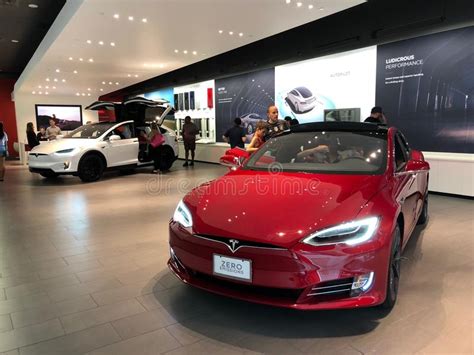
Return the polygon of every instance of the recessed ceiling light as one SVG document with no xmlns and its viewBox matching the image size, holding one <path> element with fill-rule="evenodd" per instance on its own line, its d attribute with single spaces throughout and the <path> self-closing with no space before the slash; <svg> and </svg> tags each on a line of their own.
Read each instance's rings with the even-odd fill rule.
<svg viewBox="0 0 474 355">
<path fill-rule="evenodd" d="M 80 94 L 83 96 L 85 96 L 85 93 Z"/>
<path fill-rule="evenodd" d="M 46 89 L 49 89 L 49 86 L 45 86 Z"/>
<path fill-rule="evenodd" d="M 104 42 L 103 41 L 99 41 L 98 44 L 100 45 L 104 45 Z"/>
<path fill-rule="evenodd" d="M 51 88 L 56 89 L 56 87 L 54 86 Z"/>
<path fill-rule="evenodd" d="M 286 0 L 286 4 L 290 4 L 291 2 L 291 0 Z"/>
<path fill-rule="evenodd" d="M 127 77 L 131 77 L 131 74 L 127 74 Z"/>
<path fill-rule="evenodd" d="M 229 31 L 229 35 L 233 35 L 233 31 Z"/>
<path fill-rule="evenodd" d="M 89 94 L 88 92 L 87 96 L 91 96 L 90 92 Z"/>
<path fill-rule="evenodd" d="M 109 81 L 109 85 L 112 85 L 114 83 L 110 82 Z"/>
<path fill-rule="evenodd" d="M 308 4 L 308 9 L 310 9 L 310 10 L 314 8 L 314 7 L 311 3 L 309 6 Z"/>
<path fill-rule="evenodd" d="M 100 87 L 100 91 L 103 91 L 102 87 L 101 89 Z"/>
<path fill-rule="evenodd" d="M 112 46 L 115 46 L 115 42 L 110 42 L 111 47 Z"/>
<path fill-rule="evenodd" d="M 73 73 L 76 74 L 78 73 L 77 70 L 74 70 Z"/>
<path fill-rule="evenodd" d="M 57 69 L 55 70 L 57 74 L 58 73 L 60 72 L 60 69 Z"/>
<path fill-rule="evenodd" d="M 41 89 L 43 87 L 40 85 L 37 87 Z"/>
<path fill-rule="evenodd" d="M 15 39 L 12 39 L 11 42 L 14 43 L 19 43 L 19 41 Z"/>
<path fill-rule="evenodd" d="M 34 91 L 32 91 L 32 94 L 35 95 L 37 93 Z"/>
<path fill-rule="evenodd" d="M 186 50 L 184 50 L 183 53 L 186 54 L 189 52 Z"/>
<path fill-rule="evenodd" d="M 164 68 L 164 64 L 160 64 L 159 67 L 160 68 Z"/>
<path fill-rule="evenodd" d="M 107 83 L 104 81 L 101 83 L 104 85 Z"/>
<path fill-rule="evenodd" d="M 243 33 L 239 33 L 239 36 L 242 37 L 243 35 Z"/>
<path fill-rule="evenodd" d="M 223 30 L 220 30 L 218 31 L 220 35 L 221 34 L 223 33 Z"/>
<path fill-rule="evenodd" d="M 29 4 L 28 5 L 29 8 L 34 8 L 35 9 L 39 7 L 37 4 L 31 3 Z"/>
<path fill-rule="evenodd" d="M 66 81 L 66 79 L 62 79 L 62 82 L 65 83 Z"/>
<path fill-rule="evenodd" d="M 79 58 L 79 62 L 80 60 L 82 63 L 83 59 L 84 58 Z"/>
<path fill-rule="evenodd" d="M 93 42 L 90 40 L 85 41 L 88 43 L 86 44 L 91 44 Z"/>
<path fill-rule="evenodd" d="M 42 94 L 42 91 L 40 91 L 39 94 Z"/>
<path fill-rule="evenodd" d="M 76 93 L 76 96 L 80 96 L 80 93 Z"/>
<path fill-rule="evenodd" d="M 94 61 L 93 58 L 91 58 L 87 61 L 92 62 Z"/>
<path fill-rule="evenodd" d="M 297 7 L 301 7 L 302 5 L 302 3 L 301 2 L 297 2 Z"/>
<path fill-rule="evenodd" d="M 324 8 L 320 7 L 322 8 L 319 8 L 320 11 L 324 11 Z"/>
<path fill-rule="evenodd" d="M 133 16 L 129 16 L 128 19 L 129 21 L 133 21 L 134 19 L 134 17 Z"/>
<path fill-rule="evenodd" d="M 55 77 L 53 81 L 55 82 L 58 82 L 58 79 L 56 78 Z"/>
<path fill-rule="evenodd" d="M 197 55 L 197 51 L 193 51 L 192 53 L 193 55 Z"/>
<path fill-rule="evenodd" d="M 134 78 L 138 78 L 138 75 L 137 74 L 133 75 L 136 77 Z"/>
<path fill-rule="evenodd" d="M 175 49 L 174 51 L 175 53 L 179 53 L 179 50 Z"/>
<path fill-rule="evenodd" d="M 120 15 L 119 14 L 115 14 L 112 16 L 116 19 L 119 19 L 120 17 Z"/>
<path fill-rule="evenodd" d="M 91 89 L 89 88 L 86 89 L 89 91 L 91 91 Z"/>
<path fill-rule="evenodd" d="M 119 83 L 117 82 L 115 82 L 115 85 L 119 85 Z"/>
<path fill-rule="evenodd" d="M 49 95 L 49 92 L 45 92 L 45 95 Z"/>
<path fill-rule="evenodd" d="M 143 18 L 142 21 L 143 23 L 147 23 L 147 19 L 145 18 Z"/>
<path fill-rule="evenodd" d="M 49 82 L 51 80 L 48 78 L 46 78 L 46 81 Z"/>
<path fill-rule="evenodd" d="M 73 57 L 71 57 L 67 58 L 71 61 L 73 60 Z"/>
</svg>

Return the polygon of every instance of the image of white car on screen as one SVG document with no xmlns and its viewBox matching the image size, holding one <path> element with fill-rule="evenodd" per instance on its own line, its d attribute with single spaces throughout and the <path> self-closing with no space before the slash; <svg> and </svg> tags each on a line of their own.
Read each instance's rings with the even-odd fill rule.
<svg viewBox="0 0 474 355">
<path fill-rule="evenodd" d="M 318 102 L 316 96 L 307 88 L 303 86 L 295 88 L 287 93 L 285 100 L 288 104 L 293 112 L 299 114 L 308 112 L 315 108 Z"/>
</svg>

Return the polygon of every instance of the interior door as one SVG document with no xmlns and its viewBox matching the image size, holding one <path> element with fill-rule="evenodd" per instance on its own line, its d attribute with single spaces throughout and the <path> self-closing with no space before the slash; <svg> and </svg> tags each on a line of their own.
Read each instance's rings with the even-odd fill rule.
<svg viewBox="0 0 474 355">
<path fill-rule="evenodd" d="M 110 167 L 128 165 L 134 165 L 138 163 L 138 157 L 139 145 L 138 138 L 135 136 L 133 123 L 123 123 L 114 127 L 105 138 L 107 144 L 104 149 Z M 108 140 L 113 135 L 117 135 L 122 138 L 119 140 Z"/>
</svg>

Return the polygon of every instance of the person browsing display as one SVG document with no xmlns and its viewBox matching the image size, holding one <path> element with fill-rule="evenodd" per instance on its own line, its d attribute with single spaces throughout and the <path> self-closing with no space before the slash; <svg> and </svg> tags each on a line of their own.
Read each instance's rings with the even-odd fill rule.
<svg viewBox="0 0 474 355">
<path fill-rule="evenodd" d="M 57 125 L 56 127 L 56 122 L 55 118 L 50 118 L 52 119 L 49 119 L 50 126 L 46 129 L 46 135 L 48 140 L 52 140 L 56 139 L 56 137 L 62 134 L 61 130 Z"/>
<path fill-rule="evenodd" d="M 251 142 L 247 148 L 248 152 L 252 153 L 256 151 L 263 145 L 264 141 L 264 136 L 267 128 L 267 124 L 266 122 L 262 120 L 263 121 L 258 121 L 256 125 L 256 130 Z"/>
<path fill-rule="evenodd" d="M 267 112 L 266 131 L 264 137 L 265 141 L 282 132 L 288 129 L 290 127 L 286 121 L 278 119 L 279 112 L 277 107 L 275 105 L 271 105 L 267 108 Z"/>
</svg>

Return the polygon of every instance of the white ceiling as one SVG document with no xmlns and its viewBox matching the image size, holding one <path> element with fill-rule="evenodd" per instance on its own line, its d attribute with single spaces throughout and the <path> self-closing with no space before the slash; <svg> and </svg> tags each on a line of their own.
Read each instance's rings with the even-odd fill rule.
<svg viewBox="0 0 474 355">
<path fill-rule="evenodd" d="M 56 95 L 82 95 L 96 97 L 219 54 L 359 4 L 366 0 L 290 0 L 237 0 L 68 0 L 68 1 L 15 86 L 15 95 L 28 93 Z M 119 19 L 114 18 L 114 14 L 119 14 Z M 128 16 L 133 16 L 134 20 L 130 21 Z M 105 42 L 100 46 L 99 41 Z"/>
</svg>

